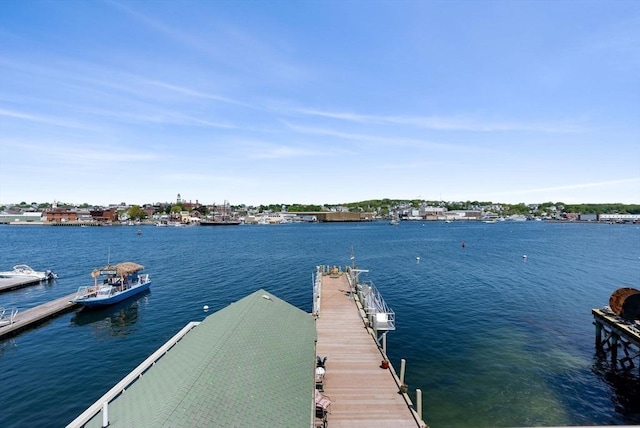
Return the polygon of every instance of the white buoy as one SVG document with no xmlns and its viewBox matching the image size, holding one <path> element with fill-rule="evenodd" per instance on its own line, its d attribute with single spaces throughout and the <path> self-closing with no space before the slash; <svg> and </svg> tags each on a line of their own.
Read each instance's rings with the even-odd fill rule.
<svg viewBox="0 0 640 428">
<path fill-rule="evenodd" d="M 421 259 L 420 259 L 419 255 L 417 258 L 416 256 L 417 263 L 419 263 Z"/>
<path fill-rule="evenodd" d="M 208 305 L 204 305 L 203 308 L 203 309 L 205 312 L 209 310 L 209 306 Z"/>
<path fill-rule="evenodd" d="M 527 255 L 523 255 L 522 257 L 523 259 L 527 259 Z"/>
</svg>

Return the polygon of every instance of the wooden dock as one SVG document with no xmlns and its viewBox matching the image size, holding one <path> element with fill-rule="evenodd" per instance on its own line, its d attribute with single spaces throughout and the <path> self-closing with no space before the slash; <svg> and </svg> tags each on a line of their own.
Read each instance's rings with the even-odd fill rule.
<svg viewBox="0 0 640 428">
<path fill-rule="evenodd" d="M 0 278 L 0 293 L 9 291 L 25 287 L 31 285 L 40 284 L 41 282 L 45 282 L 37 278 Z"/>
<path fill-rule="evenodd" d="M 596 331 L 595 343 L 597 351 L 605 354 L 609 354 L 611 365 L 614 369 L 619 368 L 626 371 L 638 370 L 640 376 L 640 324 L 625 320 L 618 316 L 610 310 L 598 309 L 592 309 Z"/>
<path fill-rule="evenodd" d="M 327 358 L 323 392 L 332 402 L 328 416 L 328 427 L 376 427 L 380 428 L 423 427 L 424 423 L 413 409 L 413 405 L 406 393 L 400 393 L 400 382 L 392 366 L 388 370 L 380 367 L 384 356 L 376 341 L 371 329 L 367 328 L 355 300 L 346 272 L 339 275 L 323 275 L 321 280 L 320 305 L 316 322 L 317 338 L 317 354 Z"/>
<path fill-rule="evenodd" d="M 0 340 L 16 335 L 21 332 L 49 319 L 61 314 L 70 311 L 79 304 L 70 302 L 75 296 L 75 292 L 71 294 L 46 303 L 17 314 L 12 324 L 6 325 L 0 327 Z"/>
</svg>

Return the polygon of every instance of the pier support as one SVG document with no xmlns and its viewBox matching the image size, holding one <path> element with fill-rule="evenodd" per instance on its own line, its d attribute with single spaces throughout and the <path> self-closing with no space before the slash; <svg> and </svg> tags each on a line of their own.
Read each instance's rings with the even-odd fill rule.
<svg viewBox="0 0 640 428">
<path fill-rule="evenodd" d="M 595 337 L 595 345 L 597 352 L 610 361 L 611 367 L 614 370 L 632 371 L 636 367 L 638 370 L 638 375 L 640 375 L 640 329 L 636 323 L 625 320 L 610 311 L 597 309 L 593 309 L 594 320 L 596 336 Z"/>
</svg>

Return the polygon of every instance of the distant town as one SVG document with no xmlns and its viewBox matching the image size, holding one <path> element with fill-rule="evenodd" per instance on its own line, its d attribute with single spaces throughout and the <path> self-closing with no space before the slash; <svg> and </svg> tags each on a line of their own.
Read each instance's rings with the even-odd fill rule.
<svg viewBox="0 0 640 428">
<path fill-rule="evenodd" d="M 0 224 L 26 225 L 33 224 L 67 226 L 136 225 L 150 224 L 160 226 L 175 226 L 231 224 L 282 224 L 306 222 L 342 222 L 387 221 L 394 225 L 401 221 L 480 221 L 487 222 L 510 221 L 566 221 L 624 223 L 640 223 L 640 205 L 618 204 L 569 204 L 549 202 L 534 204 L 508 204 L 474 201 L 458 202 L 381 199 L 333 205 L 273 204 L 256 206 L 232 205 L 227 202 L 207 204 L 184 199 L 178 194 L 175 201 L 140 205 L 122 203 L 105 206 L 93 206 L 86 203 L 79 206 L 55 201 L 51 203 L 24 202 L 0 206 Z"/>
</svg>

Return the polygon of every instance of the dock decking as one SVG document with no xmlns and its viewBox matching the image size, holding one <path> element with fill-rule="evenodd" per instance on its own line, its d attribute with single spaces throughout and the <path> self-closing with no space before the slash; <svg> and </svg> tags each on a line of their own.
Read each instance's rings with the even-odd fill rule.
<svg viewBox="0 0 640 428">
<path fill-rule="evenodd" d="M 25 287 L 31 285 L 35 285 L 45 281 L 43 281 L 37 278 L 0 278 L 0 293 L 9 291 Z"/>
<path fill-rule="evenodd" d="M 370 330 L 366 328 L 357 306 L 346 273 L 336 276 L 332 275 L 323 275 L 321 289 L 321 308 L 316 322 L 317 338 L 317 355 L 327 357 L 323 392 L 332 402 L 328 419 L 328 427 L 377 427 L 381 428 L 420 427 L 425 425 L 410 407 L 411 403 L 407 395 L 399 393 L 399 384 L 392 367 L 383 370 L 380 366 L 383 356 Z"/>
<path fill-rule="evenodd" d="M 15 320 L 11 325 L 0 326 L 0 340 L 13 336 L 46 320 L 55 316 L 71 310 L 79 304 L 70 302 L 75 296 L 75 292 L 71 294 L 43 304 L 33 308 L 17 314 Z"/>
</svg>

